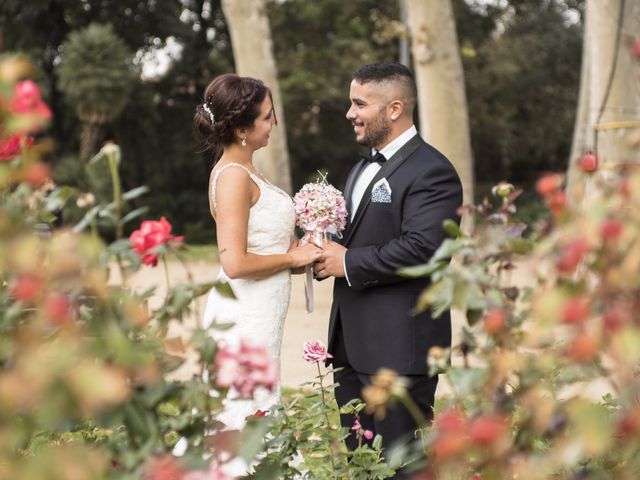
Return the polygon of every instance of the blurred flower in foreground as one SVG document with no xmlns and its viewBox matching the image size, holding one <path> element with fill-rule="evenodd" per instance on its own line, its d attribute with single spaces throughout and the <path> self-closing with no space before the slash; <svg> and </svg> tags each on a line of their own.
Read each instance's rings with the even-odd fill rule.
<svg viewBox="0 0 640 480">
<path fill-rule="evenodd" d="M 227 388 L 233 387 L 242 398 L 251 398 L 258 387 L 263 387 L 273 391 L 277 378 L 277 372 L 264 346 L 256 346 L 242 340 L 237 349 L 224 344 L 215 357 L 216 376 L 215 380 L 216 386 Z"/>
<path fill-rule="evenodd" d="M 372 379 L 372 383 L 362 389 L 362 397 L 366 404 L 366 412 L 370 414 L 373 413 L 377 418 L 382 419 L 386 416 L 386 411 L 387 403 L 393 398 L 404 397 L 406 394 L 406 388 L 407 384 L 406 379 L 399 377 L 395 371 L 385 368 L 381 368 Z"/>
</svg>

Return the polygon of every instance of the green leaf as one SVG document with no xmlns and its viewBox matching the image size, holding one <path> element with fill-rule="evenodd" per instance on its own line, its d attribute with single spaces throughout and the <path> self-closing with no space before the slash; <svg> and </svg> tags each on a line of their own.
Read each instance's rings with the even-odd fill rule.
<svg viewBox="0 0 640 480">
<path fill-rule="evenodd" d="M 231 287 L 228 283 L 224 282 L 215 282 L 214 287 L 219 294 L 226 298 L 235 299 L 236 297 Z"/>
<path fill-rule="evenodd" d="M 79 222 L 74 226 L 73 231 L 74 233 L 78 233 L 84 230 L 91 222 L 96 216 L 101 209 L 101 205 L 96 205 L 86 212 L 86 213 L 80 222 Z"/>
<path fill-rule="evenodd" d="M 123 200 L 127 201 L 138 197 L 148 192 L 149 188 L 146 186 L 141 186 L 134 188 L 122 194 L 122 200 Z"/>
<path fill-rule="evenodd" d="M 443 223 L 443 227 L 444 229 L 450 237 L 457 238 L 461 236 L 462 236 L 462 232 L 457 222 L 454 221 L 450 219 L 446 219 Z"/>
<path fill-rule="evenodd" d="M 510 238 L 505 241 L 505 251 L 518 254 L 527 254 L 532 250 L 534 245 L 532 241 L 524 238 Z"/>
<path fill-rule="evenodd" d="M 150 207 L 144 206 L 129 212 L 120 220 L 120 224 L 123 225 L 138 217 L 139 217 L 148 212 L 149 208 Z"/>
<path fill-rule="evenodd" d="M 416 266 L 402 268 L 397 271 L 398 275 L 409 278 L 418 278 L 429 277 L 433 272 L 439 268 L 443 268 L 441 264 L 429 262 L 425 264 Z"/>
</svg>

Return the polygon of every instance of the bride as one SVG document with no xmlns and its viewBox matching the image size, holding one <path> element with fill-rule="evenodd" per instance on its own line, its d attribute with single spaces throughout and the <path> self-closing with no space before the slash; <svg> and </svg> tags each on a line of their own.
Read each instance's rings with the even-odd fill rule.
<svg viewBox="0 0 640 480">
<path fill-rule="evenodd" d="M 294 237 L 295 215 L 293 202 L 289 195 L 265 179 L 254 167 L 253 156 L 255 151 L 267 145 L 272 127 L 277 124 L 270 90 L 259 80 L 228 73 L 214 79 L 205 90 L 203 103 L 197 107 L 194 122 L 195 129 L 208 147 L 215 149 L 219 158 L 210 175 L 209 192 L 210 209 L 217 226 L 217 239 L 221 268 L 218 278 L 231 284 L 236 300 L 221 297 L 214 288 L 209 295 L 204 316 L 204 327 L 208 328 L 214 323 L 233 323 L 234 327 L 224 331 L 210 328 L 211 336 L 233 347 L 243 340 L 266 347 L 273 362 L 279 370 L 283 325 L 289 302 L 292 270 L 308 265 L 320 257 L 322 251 L 313 244 L 299 246 Z M 260 409 L 264 411 L 280 401 L 279 384 L 275 392 L 259 391 L 252 400 L 239 400 L 231 391 L 219 420 L 229 428 L 240 429 L 244 424 L 245 418 Z"/>
</svg>

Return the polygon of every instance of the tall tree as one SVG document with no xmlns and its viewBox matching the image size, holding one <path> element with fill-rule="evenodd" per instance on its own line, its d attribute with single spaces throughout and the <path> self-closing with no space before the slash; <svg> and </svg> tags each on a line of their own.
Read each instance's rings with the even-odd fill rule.
<svg viewBox="0 0 640 480">
<path fill-rule="evenodd" d="M 469 128 L 469 120 L 462 63 L 451 0 L 407 0 L 408 22 L 412 40 L 412 49 L 419 101 L 418 108 L 422 135 L 451 160 L 462 180 L 465 203 L 473 202 L 474 173 Z"/>
<path fill-rule="evenodd" d="M 260 168 L 271 181 L 289 193 L 292 191 L 289 157 L 286 134 L 284 113 L 272 43 L 270 27 L 264 0 L 246 0 L 242 1 L 228 0 L 223 0 L 222 4 L 231 36 L 237 74 L 262 79 L 272 92 L 275 112 L 278 120 L 278 128 L 274 129 L 267 147 L 259 151 L 256 157 L 256 162 Z"/>
<path fill-rule="evenodd" d="M 602 162 L 609 165 L 639 163 L 638 153 L 627 140 L 628 129 L 637 128 L 640 109 L 640 84 L 637 77 L 637 61 L 630 47 L 640 35 L 640 2 L 632 0 L 587 0 L 586 25 L 583 41 L 583 54 L 579 102 L 568 172 L 569 190 L 572 199 L 577 200 L 582 190 L 582 177 L 578 172 L 577 159 L 586 152 L 593 151 Z"/>
<path fill-rule="evenodd" d="M 80 159 L 86 162 L 96 151 L 105 127 L 119 115 L 126 105 L 135 80 L 131 62 L 132 54 L 125 44 L 114 32 L 110 25 L 93 24 L 85 29 L 72 32 L 63 46 L 63 60 L 58 69 L 60 89 L 77 114 L 82 123 Z"/>
</svg>

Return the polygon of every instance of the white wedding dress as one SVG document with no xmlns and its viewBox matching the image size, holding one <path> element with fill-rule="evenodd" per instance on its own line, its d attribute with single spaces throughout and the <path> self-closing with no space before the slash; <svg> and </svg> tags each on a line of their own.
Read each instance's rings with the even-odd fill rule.
<svg viewBox="0 0 640 480">
<path fill-rule="evenodd" d="M 244 426 L 246 417 L 255 413 L 257 409 L 266 410 L 280 402 L 280 354 L 285 316 L 289 305 L 291 282 L 290 270 L 285 270 L 260 280 L 242 279 L 229 279 L 221 267 L 218 279 L 229 283 L 237 299 L 223 298 L 214 288 L 209 294 L 204 315 L 204 326 L 215 339 L 234 346 L 245 340 L 255 345 L 265 346 L 278 371 L 278 384 L 272 393 L 260 388 L 252 400 L 242 400 L 235 397 L 232 390 L 224 403 L 224 410 L 218 417 L 229 429 L 239 429 Z M 216 186 L 220 174 L 227 168 L 243 168 L 260 190 L 260 197 L 250 210 L 248 222 L 247 251 L 259 255 L 287 253 L 294 235 L 295 221 L 295 210 L 291 197 L 282 190 L 256 175 L 240 164 L 230 163 L 219 168 L 214 175 L 211 186 L 212 205 L 216 208 Z M 218 330 L 210 326 L 214 323 L 235 323 L 229 330 Z"/>
</svg>

